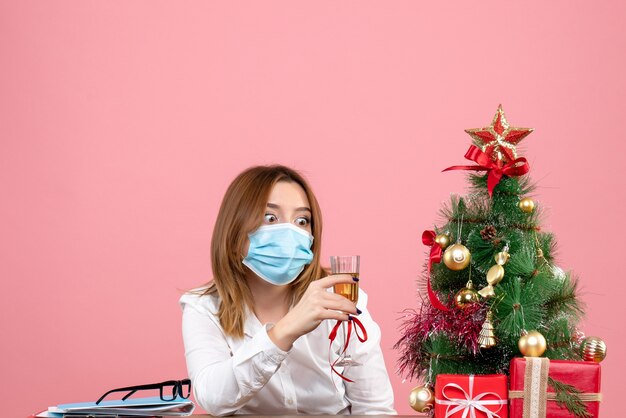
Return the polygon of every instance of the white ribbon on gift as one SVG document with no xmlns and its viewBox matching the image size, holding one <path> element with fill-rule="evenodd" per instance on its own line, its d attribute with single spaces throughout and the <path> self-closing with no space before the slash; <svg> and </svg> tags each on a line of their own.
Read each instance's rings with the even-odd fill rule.
<svg viewBox="0 0 626 418">
<path fill-rule="evenodd" d="M 449 418 L 459 411 L 463 410 L 462 418 L 466 418 L 469 414 L 470 418 L 476 418 L 476 410 L 484 413 L 487 418 L 499 418 L 501 417 L 497 414 L 508 401 L 502 400 L 500 396 L 493 392 L 486 392 L 473 396 L 474 375 L 469 375 L 469 394 L 460 386 L 454 383 L 450 383 L 444 386 L 442 390 L 442 394 L 445 399 L 435 399 L 436 404 L 447 405 L 445 418 Z M 464 395 L 466 399 L 448 397 L 445 392 L 448 387 L 460 390 Z M 498 400 L 482 400 L 482 398 L 489 395 L 495 396 Z M 496 411 L 489 410 L 486 406 L 501 405 Z"/>
</svg>

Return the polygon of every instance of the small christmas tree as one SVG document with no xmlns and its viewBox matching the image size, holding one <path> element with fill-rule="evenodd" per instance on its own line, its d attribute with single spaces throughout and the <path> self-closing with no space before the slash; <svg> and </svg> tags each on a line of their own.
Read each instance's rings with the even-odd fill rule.
<svg viewBox="0 0 626 418">
<path fill-rule="evenodd" d="M 510 127 L 500 105 L 490 127 L 467 130 L 474 142 L 465 156 L 477 165 L 451 167 L 443 171 L 468 170 L 471 192 L 465 197 L 453 196 L 440 212 L 444 222 L 432 231 L 425 231 L 422 238 L 430 251 L 421 287 L 426 296 L 418 310 L 407 311 L 402 330 L 404 334 L 395 347 L 401 350 L 399 370 L 405 377 L 423 379 L 428 387 L 433 385 L 438 374 L 477 374 L 508 373 L 509 364 L 513 356 L 545 356 L 551 359 L 580 359 L 579 349 L 581 336 L 576 327 L 583 314 L 582 304 L 577 296 L 577 280 L 554 264 L 555 240 L 553 234 L 541 230 L 541 209 L 529 195 L 533 189 L 527 175 L 529 168 L 528 162 L 517 154 L 516 147 L 533 129 Z"/>
</svg>

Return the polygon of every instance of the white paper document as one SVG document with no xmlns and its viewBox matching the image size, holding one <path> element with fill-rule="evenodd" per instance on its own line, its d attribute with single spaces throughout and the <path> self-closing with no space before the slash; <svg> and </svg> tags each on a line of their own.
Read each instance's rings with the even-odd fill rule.
<svg viewBox="0 0 626 418">
<path fill-rule="evenodd" d="M 92 402 L 65 404 L 47 408 L 48 410 L 36 415 L 36 417 L 45 418 L 43 417 L 52 418 L 74 416 L 114 417 L 123 416 L 135 417 L 148 416 L 173 416 L 177 417 L 188 416 L 192 414 L 195 407 L 192 401 L 178 397 L 170 401 L 165 401 L 157 397 L 152 397 L 148 398 L 138 398 L 123 400 L 117 400 L 103 401 L 99 404 Z"/>
</svg>

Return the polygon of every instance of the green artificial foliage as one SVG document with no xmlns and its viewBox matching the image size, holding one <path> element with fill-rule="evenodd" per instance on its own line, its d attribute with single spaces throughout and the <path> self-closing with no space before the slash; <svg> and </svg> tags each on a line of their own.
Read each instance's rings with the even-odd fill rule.
<svg viewBox="0 0 626 418">
<path fill-rule="evenodd" d="M 538 328 L 545 314 L 545 309 L 542 304 L 543 295 L 539 295 L 537 286 L 531 281 L 523 283 L 521 277 L 514 277 L 504 281 L 496 287 L 496 294 L 492 310 L 497 321 L 496 334 L 500 337 L 500 341 L 509 345 L 516 345 L 523 330 L 534 330 Z"/>
<path fill-rule="evenodd" d="M 551 359 L 581 360 L 578 348 L 574 341 L 576 331 L 569 319 L 565 316 L 560 316 L 550 319 L 539 329 L 546 338 L 550 342 L 544 355 Z"/>
<path fill-rule="evenodd" d="M 583 306 L 577 297 L 578 285 L 578 281 L 572 278 L 570 274 L 557 271 L 556 275 L 553 279 L 554 289 L 551 293 L 546 302 L 546 317 L 551 318 L 561 315 L 565 315 L 575 320 L 580 319 L 584 314 Z"/>
<path fill-rule="evenodd" d="M 424 299 L 425 309 L 413 319 L 413 327 L 405 328 L 412 330 L 396 345 L 404 347 L 405 353 L 400 363 L 401 369 L 411 377 L 420 377 L 433 384 L 440 373 L 465 374 L 507 373 L 511 358 L 520 355 L 518 341 L 523 331 L 537 330 L 543 334 L 547 342 L 546 356 L 553 359 L 579 359 L 576 326 L 584 314 L 582 304 L 578 297 L 577 281 L 555 264 L 556 240 L 553 234 L 542 230 L 542 203 L 535 201 L 535 208 L 530 214 L 521 210 L 518 203 L 535 189 L 527 176 L 515 177 L 503 176 L 490 197 L 487 188 L 487 174 L 469 174 L 470 192 L 465 196 L 453 196 L 440 210 L 441 221 L 433 228 L 437 234 L 445 233 L 450 236 L 450 245 L 458 242 L 467 247 L 471 254 L 471 264 L 462 271 L 451 270 L 442 262 L 433 264 L 430 276 L 431 285 L 440 300 L 450 308 L 450 312 L 437 311 Z M 460 309 L 453 304 L 454 296 L 471 279 L 477 291 L 487 286 L 487 272 L 496 264 L 495 255 L 505 250 L 511 255 L 504 267 L 504 278 L 494 286 L 495 297 L 481 298 L 476 307 L 468 309 L 469 314 L 454 314 Z M 489 348 L 481 348 L 478 339 L 487 311 L 492 311 L 492 322 L 496 345 Z M 420 288 L 425 289 L 428 276 L 425 272 Z"/>
<path fill-rule="evenodd" d="M 565 408 L 572 414 L 580 418 L 591 418 L 593 415 L 589 413 L 584 402 L 580 399 L 581 392 L 573 386 L 561 382 L 548 377 L 548 384 L 554 389 L 556 398 L 555 401 L 561 408 Z"/>
<path fill-rule="evenodd" d="M 424 351 L 424 356 L 428 359 L 429 365 L 430 380 L 434 384 L 437 374 L 477 374 L 496 373 L 503 367 L 507 366 L 501 361 L 507 357 L 506 348 L 502 347 L 496 348 L 477 355 L 473 355 L 465 348 L 457 344 L 446 335 L 442 333 L 435 333 L 426 341 L 422 348 Z M 473 361 L 468 361 L 469 357 Z"/>
</svg>

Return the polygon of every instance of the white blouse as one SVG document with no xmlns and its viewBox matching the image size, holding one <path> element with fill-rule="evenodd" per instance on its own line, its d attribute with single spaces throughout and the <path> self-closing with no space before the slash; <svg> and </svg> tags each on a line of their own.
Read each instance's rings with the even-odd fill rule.
<svg viewBox="0 0 626 418">
<path fill-rule="evenodd" d="M 273 324 L 262 325 L 253 313 L 248 310 L 243 339 L 235 339 L 225 334 L 217 316 L 219 301 L 217 294 L 204 296 L 188 293 L 179 298 L 184 313 L 182 327 L 188 373 L 193 385 L 193 393 L 198 404 L 210 414 L 219 416 L 237 414 L 278 415 L 310 414 L 329 415 L 397 414 L 393 406 L 393 394 L 380 347 L 380 329 L 366 309 L 367 295 L 360 289 L 358 307 L 363 312 L 358 317 L 367 330 L 368 340 L 363 344 L 352 334 L 348 350 L 352 358 L 363 365 L 346 368 L 343 374 L 355 383 L 345 382 L 329 369 L 329 335 L 336 321 L 323 321 L 317 329 L 297 339 L 289 351 L 283 351 L 269 339 L 267 332 Z M 332 348 L 333 359 L 344 338 L 340 331 Z"/>
</svg>

